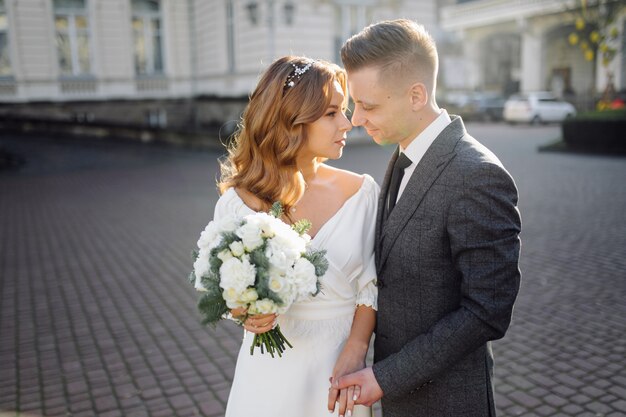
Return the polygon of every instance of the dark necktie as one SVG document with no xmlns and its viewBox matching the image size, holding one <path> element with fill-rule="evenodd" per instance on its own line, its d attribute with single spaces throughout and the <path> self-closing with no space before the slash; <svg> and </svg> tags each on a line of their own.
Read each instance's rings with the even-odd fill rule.
<svg viewBox="0 0 626 417">
<path fill-rule="evenodd" d="M 405 169 L 413 163 L 405 154 L 401 152 L 395 162 L 393 168 L 389 188 L 387 195 L 387 202 L 386 206 L 387 210 L 387 218 L 395 206 L 400 186 L 404 173 Z"/>
</svg>

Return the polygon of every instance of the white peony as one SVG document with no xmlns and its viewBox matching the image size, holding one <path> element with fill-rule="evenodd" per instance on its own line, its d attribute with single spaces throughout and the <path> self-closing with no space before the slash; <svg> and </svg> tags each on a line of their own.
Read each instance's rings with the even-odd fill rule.
<svg viewBox="0 0 626 417">
<path fill-rule="evenodd" d="M 245 249 L 243 243 L 239 241 L 233 241 L 229 246 L 233 256 L 239 257 L 244 254 Z"/>
<path fill-rule="evenodd" d="M 280 248 L 284 253 L 290 263 L 291 264 L 303 254 L 306 250 L 306 243 L 296 232 L 289 228 L 288 229 L 277 233 L 272 240 L 274 248 Z"/>
<path fill-rule="evenodd" d="M 262 237 L 266 238 L 270 238 L 274 236 L 276 228 L 278 224 L 283 222 L 270 215 L 266 213 L 257 213 L 253 215 L 246 216 L 246 222 L 255 226 L 260 230 Z"/>
<path fill-rule="evenodd" d="M 219 220 L 219 224 L 218 224 L 220 231 L 225 232 L 234 232 L 239 226 L 242 222 L 235 216 L 230 214 L 226 214 L 223 218 Z"/>
<path fill-rule="evenodd" d="M 194 285 L 196 290 L 201 291 L 207 291 L 204 287 L 201 282 L 201 278 L 209 273 L 210 269 L 209 261 L 207 256 L 201 251 L 198 257 L 195 261 L 193 266 L 195 275 L 195 283 Z"/>
<path fill-rule="evenodd" d="M 221 239 L 219 226 L 215 221 L 211 221 L 205 228 L 201 233 L 200 237 L 196 245 L 202 250 L 203 249 L 209 250 L 216 246 L 220 243 Z"/>
<path fill-rule="evenodd" d="M 298 295 L 297 290 L 294 285 L 287 281 L 281 292 L 278 295 L 282 302 L 278 307 L 278 313 L 283 314 L 286 312 L 296 299 Z"/>
<path fill-rule="evenodd" d="M 315 267 L 311 262 L 304 258 L 300 258 L 295 263 L 290 275 L 293 280 L 293 282 L 297 289 L 298 294 L 303 297 L 310 295 L 316 292 L 317 288 L 317 277 L 315 274 Z"/>
<path fill-rule="evenodd" d="M 259 227 L 254 224 L 248 222 L 237 229 L 236 233 L 242 240 L 242 242 L 246 251 L 251 252 L 255 249 L 262 245 L 264 241 L 261 235 L 261 231 Z"/>
<path fill-rule="evenodd" d="M 267 244 L 265 254 L 268 259 L 270 263 L 271 268 L 279 271 L 284 274 L 293 264 L 293 260 L 290 260 L 285 252 L 279 242 L 278 242 L 273 238 L 267 240 Z"/>
<path fill-rule="evenodd" d="M 235 257 L 231 257 L 222 264 L 219 271 L 220 273 L 220 287 L 224 289 L 231 288 L 235 289 L 237 292 L 242 293 L 250 286 L 254 285 L 256 274 L 256 268 L 246 260 L 242 261 Z"/>
</svg>

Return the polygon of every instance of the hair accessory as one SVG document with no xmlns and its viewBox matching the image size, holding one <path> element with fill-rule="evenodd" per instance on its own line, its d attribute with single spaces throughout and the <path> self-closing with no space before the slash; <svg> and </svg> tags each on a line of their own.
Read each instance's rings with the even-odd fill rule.
<svg viewBox="0 0 626 417">
<path fill-rule="evenodd" d="M 284 86 L 285 90 L 294 86 L 295 86 L 295 82 L 299 80 L 310 68 L 315 61 L 310 61 L 309 63 L 299 68 L 296 64 L 291 64 L 294 68 L 294 69 L 287 78 Z"/>
</svg>

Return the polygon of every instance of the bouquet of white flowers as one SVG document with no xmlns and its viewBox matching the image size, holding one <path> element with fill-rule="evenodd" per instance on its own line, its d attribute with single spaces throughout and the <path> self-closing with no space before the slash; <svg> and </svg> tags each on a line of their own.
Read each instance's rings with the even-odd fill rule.
<svg viewBox="0 0 626 417">
<path fill-rule="evenodd" d="M 319 294 L 320 288 L 319 278 L 326 272 L 328 265 L 324 251 L 309 249 L 310 236 L 306 233 L 311 225 L 309 221 L 302 220 L 291 226 L 281 221 L 282 205 L 275 203 L 269 213 L 256 213 L 243 218 L 227 217 L 209 223 L 201 234 L 198 244 L 199 250 L 194 252 L 195 261 L 189 278 L 197 290 L 204 292 L 198 304 L 199 310 L 204 317 L 203 324 L 214 324 L 229 314 L 228 310 L 243 307 L 247 315 L 237 320 L 241 325 L 249 315 L 278 313 L 283 315 L 296 300 Z M 255 335 L 250 351 L 252 355 L 255 347 L 260 347 L 262 354 L 265 348 L 273 358 L 275 351 L 280 357 L 287 346 L 292 347 L 277 326 L 270 331 Z"/>
</svg>

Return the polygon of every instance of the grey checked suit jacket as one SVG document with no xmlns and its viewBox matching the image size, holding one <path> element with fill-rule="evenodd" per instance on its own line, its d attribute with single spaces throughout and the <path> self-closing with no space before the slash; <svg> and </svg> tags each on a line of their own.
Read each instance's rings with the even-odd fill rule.
<svg viewBox="0 0 626 417">
<path fill-rule="evenodd" d="M 489 341 L 503 337 L 508 327 L 520 283 L 519 260 L 521 220 L 516 206 L 518 197 L 515 183 L 495 155 L 468 134 L 460 118 L 452 115 L 452 121 L 436 139 L 417 166 L 397 204 L 386 220 L 383 207 L 397 150 L 390 162 L 380 195 L 376 234 L 376 260 L 379 283 L 378 309 L 373 372 L 384 393 L 382 403 L 383 417 L 470 417 L 495 416 L 492 381 L 493 357 Z"/>
</svg>

